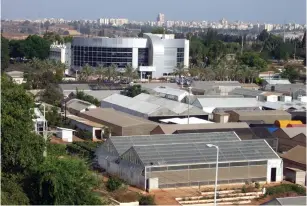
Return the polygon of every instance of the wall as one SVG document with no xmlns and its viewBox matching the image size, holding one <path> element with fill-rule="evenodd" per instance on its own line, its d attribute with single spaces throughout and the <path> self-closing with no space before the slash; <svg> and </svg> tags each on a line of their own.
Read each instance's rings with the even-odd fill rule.
<svg viewBox="0 0 307 206">
<path fill-rule="evenodd" d="M 282 159 L 274 159 L 272 160 L 268 160 L 267 171 L 267 182 L 270 183 L 271 181 L 271 168 L 276 168 L 276 182 L 279 182 L 283 180 L 283 163 Z"/>
</svg>

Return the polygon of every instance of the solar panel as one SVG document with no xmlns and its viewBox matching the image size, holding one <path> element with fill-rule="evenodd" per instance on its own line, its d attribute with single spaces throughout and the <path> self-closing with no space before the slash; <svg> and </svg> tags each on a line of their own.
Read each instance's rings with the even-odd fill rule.
<svg viewBox="0 0 307 206">
<path fill-rule="evenodd" d="M 136 151 L 142 162 L 146 165 L 159 165 L 182 164 L 204 163 L 205 164 L 212 163 L 216 163 L 216 148 L 209 148 L 203 141 L 202 143 L 186 144 L 178 144 L 152 145 L 137 145 L 133 146 L 134 150 Z M 219 142 L 213 143 L 219 147 L 219 162 L 249 161 L 254 160 L 261 160 L 274 159 L 279 158 L 274 152 L 267 144 L 264 140 L 248 140 L 244 141 L 233 141 Z"/>
<path fill-rule="evenodd" d="M 186 134 L 166 135 L 157 135 L 135 136 L 115 136 L 111 137 L 106 141 L 111 141 L 117 151 L 120 155 L 127 151 L 131 147 L 135 145 L 152 145 L 156 144 L 161 145 L 165 144 L 184 143 L 185 146 L 192 143 L 205 142 L 210 142 L 233 141 L 240 141 L 240 138 L 232 131 L 227 132 L 222 132 L 200 133 Z"/>
</svg>

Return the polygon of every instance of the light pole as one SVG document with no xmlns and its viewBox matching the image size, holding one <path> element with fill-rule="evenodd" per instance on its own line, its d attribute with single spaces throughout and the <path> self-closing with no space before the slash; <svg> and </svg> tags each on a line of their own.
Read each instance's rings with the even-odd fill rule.
<svg viewBox="0 0 307 206">
<path fill-rule="evenodd" d="M 43 115 L 44 115 L 43 131 L 43 137 L 45 141 L 46 144 L 47 141 L 47 135 L 46 131 L 47 125 L 46 118 L 45 114 L 46 114 L 45 104 L 43 103 L 34 103 L 37 105 L 43 105 L 44 109 Z M 45 158 L 47 155 L 47 151 L 46 151 L 47 149 L 45 145 L 45 149 L 43 155 Z"/>
<path fill-rule="evenodd" d="M 215 147 L 217 149 L 217 153 L 216 166 L 216 170 L 215 185 L 214 200 L 214 205 L 216 206 L 217 190 L 217 186 L 218 170 L 218 162 L 219 148 L 218 146 L 211 144 L 206 144 L 207 146 L 211 148 L 211 147 Z"/>
<path fill-rule="evenodd" d="M 77 80 L 77 74 L 78 70 L 75 71 L 76 75 L 76 82 Z"/>
<path fill-rule="evenodd" d="M 188 87 L 189 91 L 188 98 L 188 123 L 189 125 L 189 120 L 190 116 L 189 114 L 190 110 L 189 112 L 190 108 L 190 100 L 191 88 L 193 87 Z"/>
</svg>

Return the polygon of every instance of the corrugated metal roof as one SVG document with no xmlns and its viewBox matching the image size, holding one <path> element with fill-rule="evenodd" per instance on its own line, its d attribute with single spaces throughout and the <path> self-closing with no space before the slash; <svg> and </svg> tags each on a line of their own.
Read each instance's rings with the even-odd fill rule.
<svg viewBox="0 0 307 206">
<path fill-rule="evenodd" d="M 274 102 L 266 102 L 268 101 L 262 102 L 260 100 L 259 104 L 263 107 L 264 107 L 277 110 L 285 110 L 292 109 L 292 108 L 298 111 L 306 111 L 306 103 L 305 103 L 298 101 L 295 100 L 291 102 L 284 102 L 280 101 Z"/>
<path fill-rule="evenodd" d="M 224 97 L 226 98 L 198 98 L 199 103 L 201 104 L 202 108 L 208 107 L 219 108 L 232 108 L 239 107 L 237 108 L 248 107 L 258 107 L 260 106 L 259 103 L 256 98 L 230 98 Z"/>
<path fill-rule="evenodd" d="M 285 111 L 279 110 L 260 110 L 258 111 L 233 111 L 236 113 L 241 116 L 268 116 L 285 115 L 289 115 L 291 118 L 291 114 Z"/>
<path fill-rule="evenodd" d="M 179 115 L 180 115 L 186 112 L 190 109 L 190 115 L 205 115 L 206 113 L 202 111 L 202 110 L 191 105 L 189 106 L 188 104 L 182 103 L 164 98 L 159 97 L 143 93 L 138 95 L 133 99 L 137 99 L 141 101 L 145 101 L 154 104 L 159 105 L 168 109 Z"/>
<path fill-rule="evenodd" d="M 153 89 L 153 90 L 158 93 L 161 94 L 170 95 L 175 96 L 188 95 L 188 92 L 184 90 L 178 89 L 173 88 L 165 86 L 160 86 Z"/>
<path fill-rule="evenodd" d="M 89 102 L 84 101 L 79 99 L 72 99 L 70 100 L 66 103 L 66 106 L 69 110 L 69 108 L 79 111 L 83 110 L 91 106 L 96 106 L 94 105 Z"/>
<path fill-rule="evenodd" d="M 298 120 L 276 120 L 275 123 L 275 125 L 280 126 L 278 127 L 283 128 L 287 127 L 288 124 L 302 124 L 302 122 Z"/>
<path fill-rule="evenodd" d="M 228 93 L 230 94 L 234 94 L 248 96 L 252 96 L 256 97 L 263 93 L 263 91 L 257 90 L 248 89 L 242 88 L 236 88 L 230 92 Z"/>
<path fill-rule="evenodd" d="M 280 128 L 280 130 L 281 130 L 290 138 L 292 138 L 300 134 L 304 134 L 306 137 L 306 128 L 302 127 L 298 127 L 294 128 L 289 127 L 287 128 Z"/>
<path fill-rule="evenodd" d="M 193 81 L 192 83 L 192 87 L 196 88 L 197 89 L 202 89 L 210 87 L 228 86 L 236 86 L 241 87 L 241 84 L 237 81 Z"/>
<path fill-rule="evenodd" d="M 280 79 L 276 80 L 268 79 L 269 80 L 264 80 L 265 84 L 270 84 L 274 85 L 279 84 L 291 84 L 291 82 L 287 79 Z"/>
</svg>

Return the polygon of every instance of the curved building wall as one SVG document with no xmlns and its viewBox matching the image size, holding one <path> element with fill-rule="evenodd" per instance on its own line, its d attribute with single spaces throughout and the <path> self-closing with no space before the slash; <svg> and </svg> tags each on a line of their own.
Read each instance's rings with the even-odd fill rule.
<svg viewBox="0 0 307 206">
<path fill-rule="evenodd" d="M 72 67 L 75 69 L 81 69 L 86 63 L 93 67 L 96 67 L 100 65 L 109 66 L 113 64 L 117 65 L 118 68 L 124 68 L 127 64 L 131 64 L 133 68 L 137 69 L 141 66 L 150 66 L 155 68 L 155 71 L 147 71 L 152 73 L 151 77 L 157 78 L 171 74 L 179 63 L 183 63 L 188 68 L 189 54 L 189 41 L 184 39 L 165 39 L 161 36 L 149 33 L 145 33 L 143 38 L 116 38 L 96 37 L 92 38 L 84 37 L 74 37 L 72 43 Z"/>
</svg>

